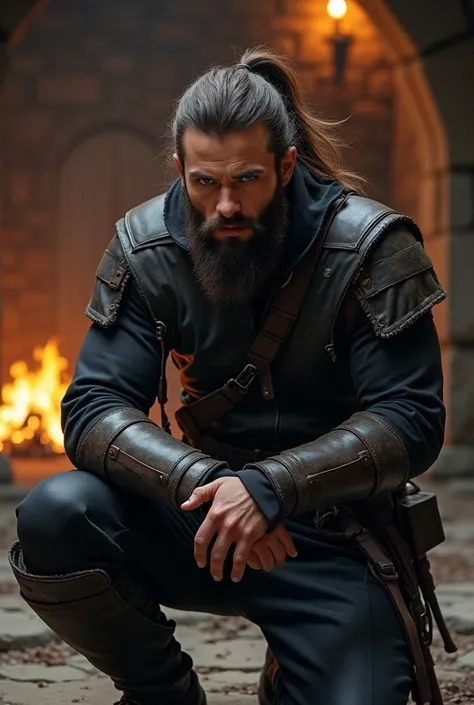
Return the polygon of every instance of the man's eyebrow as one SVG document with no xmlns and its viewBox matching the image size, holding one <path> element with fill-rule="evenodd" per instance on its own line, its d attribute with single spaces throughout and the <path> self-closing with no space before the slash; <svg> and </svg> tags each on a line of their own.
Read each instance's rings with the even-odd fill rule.
<svg viewBox="0 0 474 705">
<path fill-rule="evenodd" d="M 234 174 L 233 177 L 234 179 L 238 178 L 242 178 L 244 176 L 256 176 L 261 174 L 265 171 L 264 167 L 255 166 L 257 167 L 250 167 Z M 198 179 L 206 179 L 215 180 L 215 177 L 205 172 L 198 169 L 193 169 L 189 171 L 189 175 L 193 178 Z"/>
<path fill-rule="evenodd" d="M 189 174 L 191 177 L 199 179 L 200 178 L 210 179 L 214 179 L 214 177 L 204 172 L 197 169 L 192 169 L 194 170 L 190 170 Z"/>
<path fill-rule="evenodd" d="M 234 174 L 233 178 L 239 178 L 245 176 L 251 176 L 258 175 L 262 174 L 265 170 L 264 167 L 256 166 L 254 167 L 250 167 L 239 172 L 235 174 Z"/>
</svg>

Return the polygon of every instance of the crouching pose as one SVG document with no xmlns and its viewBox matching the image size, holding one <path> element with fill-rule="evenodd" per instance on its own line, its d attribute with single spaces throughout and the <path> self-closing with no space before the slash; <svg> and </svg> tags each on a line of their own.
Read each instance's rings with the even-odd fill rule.
<svg viewBox="0 0 474 705">
<path fill-rule="evenodd" d="M 342 168 L 332 129 L 305 108 L 294 71 L 283 57 L 264 50 L 246 51 L 239 64 L 204 72 L 180 97 L 173 123 L 177 179 L 164 194 L 132 209 L 122 218 L 100 263 L 87 314 L 92 322 L 79 355 L 75 375 L 62 403 L 66 451 L 75 469 L 40 482 L 18 507 L 18 540 L 9 557 L 24 598 L 53 630 L 112 680 L 127 705 L 205 705 L 205 696 L 189 658 L 174 637 L 174 623 L 165 617 L 167 607 L 243 616 L 260 626 L 269 647 L 259 689 L 260 703 L 286 705 L 405 705 L 415 684 L 413 645 L 389 587 L 385 560 L 371 562 L 360 548 L 363 511 L 379 498 L 389 498 L 432 465 L 442 447 L 445 423 L 440 348 L 430 309 L 445 298 L 414 221 L 361 195 L 359 178 Z M 181 438 L 171 435 L 167 417 L 165 365 L 169 354 L 180 372 L 183 406 L 177 413 Z M 147 416 L 157 397 L 162 407 L 162 424 L 157 425 Z"/>
</svg>

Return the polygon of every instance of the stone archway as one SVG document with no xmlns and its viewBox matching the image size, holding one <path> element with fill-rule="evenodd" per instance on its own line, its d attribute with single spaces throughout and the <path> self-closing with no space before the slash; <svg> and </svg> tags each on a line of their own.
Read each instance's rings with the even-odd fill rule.
<svg viewBox="0 0 474 705">
<path fill-rule="evenodd" d="M 449 215 L 449 160 L 446 130 L 439 109 L 425 73 L 419 49 L 395 16 L 384 0 L 358 0 L 358 4 L 366 12 L 377 27 L 385 41 L 393 69 L 397 96 L 395 115 L 392 176 L 394 189 L 393 194 L 397 207 L 416 219 L 424 233 L 425 245 L 443 285 L 449 289 L 450 282 Z M 442 347 L 445 378 L 445 398 L 449 410 L 451 403 L 449 306 L 445 303 L 433 310 Z M 447 442 L 451 435 L 451 414 L 448 414 Z"/>
</svg>

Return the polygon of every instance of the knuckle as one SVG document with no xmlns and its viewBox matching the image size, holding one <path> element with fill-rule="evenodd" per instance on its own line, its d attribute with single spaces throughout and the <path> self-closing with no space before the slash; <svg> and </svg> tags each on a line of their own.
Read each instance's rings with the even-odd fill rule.
<svg viewBox="0 0 474 705">
<path fill-rule="evenodd" d="M 246 559 L 247 560 L 245 555 L 241 553 L 234 555 L 234 563 L 238 564 L 242 564 L 246 563 Z"/>
<path fill-rule="evenodd" d="M 224 530 L 229 531 L 233 530 L 235 528 L 236 522 L 232 517 L 229 517 L 224 520 L 223 525 Z"/>
<path fill-rule="evenodd" d="M 195 537 L 195 543 L 199 546 L 203 546 L 205 543 L 205 538 L 203 535 L 199 534 L 198 533 Z"/>
</svg>

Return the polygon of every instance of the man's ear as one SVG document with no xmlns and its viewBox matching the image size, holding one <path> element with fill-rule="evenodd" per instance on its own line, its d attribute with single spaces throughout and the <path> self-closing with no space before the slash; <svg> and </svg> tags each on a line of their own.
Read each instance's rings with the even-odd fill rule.
<svg viewBox="0 0 474 705">
<path fill-rule="evenodd" d="M 291 179 L 296 165 L 297 151 L 296 147 L 292 145 L 282 159 L 280 166 L 280 176 L 283 187 L 287 185 Z"/>
<path fill-rule="evenodd" d="M 183 167 L 180 160 L 178 156 L 175 152 L 175 154 L 173 154 L 173 160 L 177 170 L 180 178 L 184 183 L 184 174 Z"/>
</svg>

